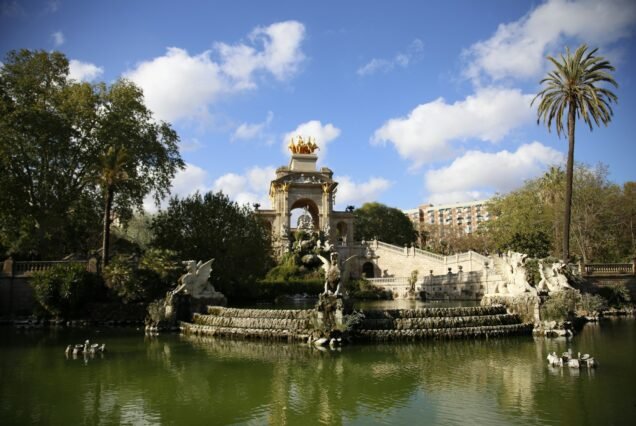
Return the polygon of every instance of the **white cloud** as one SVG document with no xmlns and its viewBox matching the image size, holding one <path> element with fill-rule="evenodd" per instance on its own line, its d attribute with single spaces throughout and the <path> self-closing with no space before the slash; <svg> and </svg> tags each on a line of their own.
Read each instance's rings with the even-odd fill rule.
<svg viewBox="0 0 636 426">
<path fill-rule="evenodd" d="M 412 62 L 420 58 L 423 48 L 423 42 L 416 38 L 407 48 L 406 52 L 399 52 L 391 59 L 380 59 L 374 58 L 357 70 L 357 74 L 361 76 L 371 75 L 377 72 L 388 72 L 392 70 L 397 66 L 405 68 Z"/>
<path fill-rule="evenodd" d="M 449 166 L 428 171 L 425 176 L 426 187 L 431 194 L 429 200 L 433 203 L 441 203 L 458 202 L 482 198 L 496 192 L 504 193 L 519 187 L 525 180 L 535 177 L 545 170 L 550 165 L 563 163 L 563 154 L 536 141 L 521 146 L 514 152 L 505 150 L 494 153 L 487 153 L 479 151 L 468 151 L 462 156 L 455 159 Z"/>
<path fill-rule="evenodd" d="M 440 160 L 448 159 L 452 152 L 451 141 L 475 138 L 491 142 L 498 142 L 517 126 L 533 121 L 534 113 L 530 106 L 533 95 L 523 94 L 519 89 L 482 88 L 464 100 L 449 104 L 442 98 L 416 107 L 405 117 L 390 119 L 380 128 L 376 130 L 372 138 L 372 143 L 393 143 L 401 156 L 413 162 L 415 167 Z"/>
<path fill-rule="evenodd" d="M 264 129 L 269 126 L 274 116 L 273 112 L 269 111 L 267 117 L 264 122 L 256 123 L 243 123 L 237 127 L 232 136 L 230 140 L 252 140 L 262 138 Z"/>
<path fill-rule="evenodd" d="M 272 166 L 262 167 L 255 166 L 248 170 L 244 174 L 228 173 L 218 178 L 214 181 L 212 189 L 215 191 L 222 191 L 234 201 L 240 204 L 246 204 L 259 203 L 263 208 L 267 208 L 270 204 L 268 196 L 269 185 L 271 181 L 275 176 L 275 172 L 276 168 Z"/>
<path fill-rule="evenodd" d="M 91 63 L 82 62 L 78 60 L 72 59 L 69 62 L 69 79 L 80 81 L 91 81 L 102 75 L 104 71 L 102 67 L 99 67 Z"/>
<path fill-rule="evenodd" d="M 305 140 L 310 137 L 316 139 L 316 142 L 319 147 L 318 155 L 322 162 L 326 156 L 328 144 L 337 138 L 340 134 L 341 130 L 330 123 L 324 125 L 318 120 L 312 120 L 298 125 L 296 129 L 290 132 L 286 133 L 283 139 L 282 148 L 285 153 L 288 153 L 288 146 L 290 138 L 300 136 Z"/>
<path fill-rule="evenodd" d="M 515 78 L 534 78 L 542 72 L 547 63 L 543 58 L 548 54 L 558 53 L 563 50 L 562 43 L 568 39 L 575 39 L 591 46 L 604 46 L 628 35 L 636 18 L 636 3 L 631 0 L 609 0 L 605 1 L 591 0 L 570 1 L 564 0 L 548 0 L 517 21 L 500 25 L 494 35 L 488 40 L 477 42 L 463 53 L 468 62 L 464 74 L 478 84 L 486 76 L 494 80 L 510 77 Z"/>
<path fill-rule="evenodd" d="M 377 201 L 380 195 L 392 185 L 390 181 L 380 177 L 373 177 L 364 182 L 356 183 L 348 176 L 341 176 L 333 178 L 339 183 L 337 188 L 336 201 L 336 205 L 339 209 L 343 209 L 348 205 L 354 205 L 359 206 L 367 202 Z"/>
<path fill-rule="evenodd" d="M 60 31 L 58 31 L 51 34 L 53 41 L 55 47 L 59 47 L 65 43 L 65 38 L 64 34 Z"/>
<path fill-rule="evenodd" d="M 192 139 L 185 140 L 181 140 L 179 144 L 179 148 L 180 152 L 192 152 L 196 151 L 202 147 L 204 145 L 196 138 L 190 138 Z"/>
<path fill-rule="evenodd" d="M 177 172 L 172 182 L 170 196 L 178 196 L 182 198 L 193 194 L 197 191 L 203 193 L 207 192 L 208 188 L 207 183 L 209 179 L 208 174 L 205 170 L 195 165 L 186 162 L 185 168 Z M 157 207 L 152 196 L 147 196 L 144 200 L 143 206 L 145 211 L 148 212 L 153 213 L 157 211 Z M 161 204 L 162 209 L 166 207 L 168 199 L 164 199 Z"/>
<path fill-rule="evenodd" d="M 205 116 L 208 112 L 208 107 L 222 95 L 257 87 L 256 76 L 258 71 L 263 71 L 271 74 L 279 80 L 284 80 L 294 74 L 305 57 L 299 47 L 304 37 L 304 25 L 295 21 L 274 23 L 267 27 L 258 27 L 249 34 L 250 45 L 242 43 L 231 45 L 216 42 L 213 49 L 196 55 L 191 55 L 184 49 L 169 46 L 165 55 L 140 63 L 133 69 L 126 72 L 125 76 L 140 86 L 144 91 L 147 104 L 160 119 L 172 121 L 180 119 Z M 218 53 L 219 61 L 213 59 L 213 53 Z"/>
<path fill-rule="evenodd" d="M 174 47 L 169 47 L 165 55 L 139 64 L 134 70 L 126 72 L 125 76 L 137 84 L 143 89 L 146 103 L 158 118 L 171 121 L 179 118 L 205 115 L 209 103 L 214 101 L 220 94 L 227 89 L 218 65 L 211 58 L 211 51 L 206 51 L 198 55 L 190 56 L 186 50 Z"/>
</svg>

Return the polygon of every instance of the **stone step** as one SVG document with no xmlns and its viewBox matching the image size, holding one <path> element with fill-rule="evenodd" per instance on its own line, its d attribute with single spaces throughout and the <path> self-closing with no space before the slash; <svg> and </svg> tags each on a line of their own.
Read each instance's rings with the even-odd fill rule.
<svg viewBox="0 0 636 426">
<path fill-rule="evenodd" d="M 181 322 L 180 329 L 183 334 L 201 336 L 222 337 L 227 338 L 248 340 L 255 339 L 260 339 L 274 341 L 303 342 L 307 340 L 309 334 L 296 332 L 297 331 L 278 329 L 280 330 L 240 328 L 230 327 L 219 327 Z"/>
<path fill-rule="evenodd" d="M 307 330 L 310 326 L 310 320 L 305 318 L 299 319 L 275 318 L 270 318 L 262 317 L 258 318 L 250 317 L 236 317 L 222 316 L 198 314 L 194 314 L 193 319 L 193 324 L 229 328 L 256 329 L 281 330 Z"/>
<path fill-rule="evenodd" d="M 494 306 L 466 307 L 438 308 L 404 309 L 368 310 L 359 311 L 364 314 L 367 319 L 425 318 L 435 318 L 442 317 L 446 318 L 455 317 L 478 316 L 499 315 L 508 313 L 503 305 L 492 305 Z"/>
<path fill-rule="evenodd" d="M 312 315 L 313 309 L 299 309 L 295 310 L 289 309 L 282 310 L 272 309 L 252 309 L 232 308 L 228 308 L 216 306 L 208 306 L 208 314 L 220 317 L 243 318 L 259 318 L 282 319 L 307 319 Z"/>
<path fill-rule="evenodd" d="M 387 330 L 374 330 L 364 329 L 356 331 L 356 338 L 361 340 L 374 341 L 409 341 L 433 339 L 433 340 L 450 339 L 483 338 L 517 335 L 531 335 L 533 327 L 532 323 L 490 326 L 432 329 Z"/>
<path fill-rule="evenodd" d="M 489 326 L 519 324 L 521 322 L 518 316 L 514 314 L 499 314 L 497 315 L 465 316 L 461 317 L 430 317 L 426 318 L 368 319 L 363 320 L 360 327 L 364 329 L 375 330 L 393 330 L 426 329 L 461 328 L 470 327 Z"/>
</svg>

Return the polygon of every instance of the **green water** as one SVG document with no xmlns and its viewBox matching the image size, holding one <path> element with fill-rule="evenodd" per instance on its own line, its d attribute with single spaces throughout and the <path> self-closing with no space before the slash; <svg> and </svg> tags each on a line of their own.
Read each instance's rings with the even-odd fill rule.
<svg viewBox="0 0 636 426">
<path fill-rule="evenodd" d="M 29 424 L 66 425 L 91 424 L 291 424 L 332 424 L 549 425 L 603 425 L 636 424 L 636 321 L 624 318 L 587 326 L 570 342 L 526 337 L 477 341 L 426 342 L 418 344 L 350 346 L 334 352 L 297 345 L 194 339 L 171 335 L 150 339 L 135 330 L 96 330 L 26 331 L 5 327 L 0 330 L 0 425 Z M 548 367 L 544 358 L 549 351 L 562 352 L 568 349 L 594 354 L 601 366 L 591 372 Z M 65 359 L 64 346 L 87 339 L 108 344 L 105 356 L 92 359 Z"/>
</svg>

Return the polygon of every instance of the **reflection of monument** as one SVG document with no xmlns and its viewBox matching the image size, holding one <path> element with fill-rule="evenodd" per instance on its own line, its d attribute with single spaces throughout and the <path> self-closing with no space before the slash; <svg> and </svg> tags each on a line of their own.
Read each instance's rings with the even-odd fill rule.
<svg viewBox="0 0 636 426">
<path fill-rule="evenodd" d="M 298 229 L 307 230 L 323 231 L 327 239 L 333 243 L 353 242 L 353 213 L 333 210 L 338 183 L 333 180 L 333 172 L 327 167 L 317 168 L 317 158 L 316 152 L 319 148 L 314 138 L 304 138 L 299 136 L 291 139 L 288 145 L 291 155 L 289 166 L 277 168 L 275 179 L 271 181 L 269 192 L 272 208 L 268 210 L 259 210 L 257 213 L 271 230 L 275 252 L 281 255 L 289 245 L 290 233 Z M 291 222 L 291 212 L 296 209 L 304 209 L 296 224 Z"/>
</svg>

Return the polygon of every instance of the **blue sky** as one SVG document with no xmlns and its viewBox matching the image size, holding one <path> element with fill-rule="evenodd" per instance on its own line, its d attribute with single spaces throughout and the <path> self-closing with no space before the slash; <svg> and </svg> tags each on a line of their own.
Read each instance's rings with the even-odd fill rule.
<svg viewBox="0 0 636 426">
<path fill-rule="evenodd" d="M 0 54 L 19 48 L 61 50 L 71 61 L 71 76 L 79 80 L 112 82 L 123 76 L 140 85 L 155 116 L 170 121 L 181 137 L 181 151 L 188 168 L 175 178 L 173 192 L 182 195 L 198 190 L 222 190 L 239 202 L 256 202 L 268 207 L 267 190 L 274 168 L 288 164 L 289 156 L 284 147 L 290 134 L 317 137 L 320 164 L 331 168 L 340 184 L 336 199 L 338 208 L 374 200 L 407 210 L 428 201 L 440 203 L 479 199 L 512 190 L 562 160 L 568 142 L 536 124 L 536 112 L 529 104 L 548 65 L 544 57 L 585 42 L 596 48 L 616 66 L 618 104 L 611 125 L 590 131 L 578 122 L 575 159 L 588 164 L 605 163 L 610 167 L 610 178 L 618 183 L 636 179 L 635 164 L 636 154 L 636 68 L 634 37 L 636 26 L 636 2 L 628 0 L 530 1 L 322 1 L 318 2 L 274 1 L 27 1 L 0 0 Z"/>
</svg>

